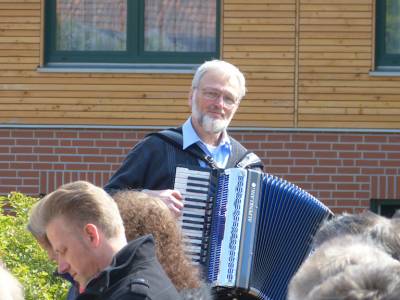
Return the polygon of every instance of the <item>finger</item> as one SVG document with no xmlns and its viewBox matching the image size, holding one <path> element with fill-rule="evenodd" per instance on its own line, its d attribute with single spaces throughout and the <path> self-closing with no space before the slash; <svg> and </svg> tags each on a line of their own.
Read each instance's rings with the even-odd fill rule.
<svg viewBox="0 0 400 300">
<path fill-rule="evenodd" d="M 181 214 L 181 209 L 179 209 L 176 207 L 175 206 L 173 203 L 170 203 L 168 206 L 169 210 L 172 212 L 175 217 L 179 217 Z"/>
<path fill-rule="evenodd" d="M 182 210 L 184 205 L 182 201 L 183 200 L 179 200 L 175 198 L 170 197 L 172 198 L 170 198 L 170 203 L 176 208 L 179 210 Z"/>
</svg>

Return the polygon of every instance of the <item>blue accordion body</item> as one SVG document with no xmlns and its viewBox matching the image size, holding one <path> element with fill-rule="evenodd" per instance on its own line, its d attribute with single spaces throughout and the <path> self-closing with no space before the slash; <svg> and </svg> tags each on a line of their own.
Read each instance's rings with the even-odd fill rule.
<svg viewBox="0 0 400 300">
<path fill-rule="evenodd" d="M 197 222 L 191 208 L 196 207 L 196 215 L 200 201 L 196 200 L 196 206 L 189 202 L 194 199 L 199 187 L 207 181 L 213 183 L 212 176 L 199 182 L 188 188 L 189 192 L 183 190 L 176 180 L 176 188 L 180 190 L 184 196 L 185 207 L 183 211 L 182 230 L 188 238 L 189 255 L 198 250 L 199 254 L 193 260 L 204 267 L 207 280 L 214 286 L 219 299 L 261 299 L 280 300 L 286 299 L 287 289 L 290 280 L 310 251 L 311 240 L 322 222 L 332 214 L 328 208 L 314 197 L 294 184 L 272 175 L 250 170 L 234 168 L 223 170 L 217 177 L 216 195 L 206 197 L 202 219 Z M 194 232 L 195 222 L 201 232 L 201 236 Z M 191 169 L 185 180 L 194 176 Z M 177 173 L 184 172 L 188 169 L 181 168 Z"/>
</svg>

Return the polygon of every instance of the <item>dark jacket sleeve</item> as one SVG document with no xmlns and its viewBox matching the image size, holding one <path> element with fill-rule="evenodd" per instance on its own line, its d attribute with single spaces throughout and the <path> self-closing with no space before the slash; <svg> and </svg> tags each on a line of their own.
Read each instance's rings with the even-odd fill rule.
<svg viewBox="0 0 400 300">
<path fill-rule="evenodd" d="M 171 179 L 165 164 L 167 148 L 164 142 L 158 138 L 150 136 L 141 141 L 128 153 L 121 166 L 113 175 L 105 186 L 104 188 L 108 193 L 112 194 L 119 190 L 128 189 L 160 189 L 169 188 Z"/>
</svg>

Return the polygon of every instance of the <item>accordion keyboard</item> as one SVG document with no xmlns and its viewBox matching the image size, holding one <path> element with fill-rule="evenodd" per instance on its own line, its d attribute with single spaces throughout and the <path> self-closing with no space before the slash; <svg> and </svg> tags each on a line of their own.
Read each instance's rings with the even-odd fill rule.
<svg viewBox="0 0 400 300">
<path fill-rule="evenodd" d="M 182 167 L 177 167 L 175 179 L 174 189 L 178 190 L 182 193 L 184 207 L 181 216 L 178 221 L 180 224 L 185 239 L 186 247 L 186 252 L 195 264 L 204 263 L 206 258 L 207 236 L 211 220 L 211 210 L 212 200 L 209 195 L 210 187 L 211 175 L 209 171 L 192 170 Z"/>
</svg>

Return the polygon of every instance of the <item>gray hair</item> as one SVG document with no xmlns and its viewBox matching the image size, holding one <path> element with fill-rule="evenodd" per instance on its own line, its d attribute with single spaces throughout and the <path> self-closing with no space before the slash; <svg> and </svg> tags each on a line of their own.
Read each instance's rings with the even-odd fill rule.
<svg viewBox="0 0 400 300">
<path fill-rule="evenodd" d="M 246 85 L 245 78 L 243 74 L 237 67 L 232 64 L 225 61 L 219 60 L 210 60 L 212 61 L 207 61 L 200 65 L 196 71 L 193 78 L 192 83 L 192 90 L 198 87 L 201 80 L 204 75 L 209 71 L 217 71 L 229 76 L 231 78 L 235 78 L 237 81 L 239 86 L 238 97 L 239 102 L 246 94 Z"/>
</svg>

